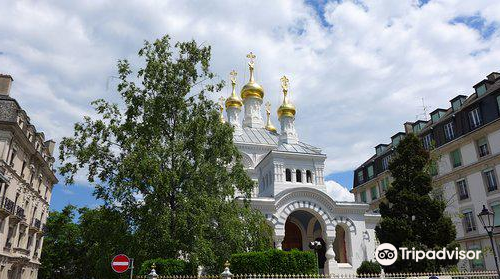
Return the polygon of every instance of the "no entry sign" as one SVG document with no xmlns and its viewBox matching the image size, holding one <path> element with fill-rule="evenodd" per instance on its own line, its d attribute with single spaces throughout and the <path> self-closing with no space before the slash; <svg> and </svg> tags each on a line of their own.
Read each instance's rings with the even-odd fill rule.
<svg viewBox="0 0 500 279">
<path fill-rule="evenodd" d="M 118 273 L 122 273 L 128 270 L 130 264 L 130 260 L 127 256 L 123 254 L 119 254 L 114 257 L 111 264 L 113 270 Z"/>
</svg>

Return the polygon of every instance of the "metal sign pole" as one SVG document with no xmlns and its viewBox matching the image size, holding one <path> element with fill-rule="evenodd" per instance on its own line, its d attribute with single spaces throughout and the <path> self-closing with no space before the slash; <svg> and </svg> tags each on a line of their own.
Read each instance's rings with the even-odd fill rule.
<svg viewBox="0 0 500 279">
<path fill-rule="evenodd" d="M 130 271 L 131 269 L 130 275 L 130 279 L 133 279 L 133 274 L 134 264 L 134 260 L 135 259 L 131 258 L 131 266 Z"/>
</svg>

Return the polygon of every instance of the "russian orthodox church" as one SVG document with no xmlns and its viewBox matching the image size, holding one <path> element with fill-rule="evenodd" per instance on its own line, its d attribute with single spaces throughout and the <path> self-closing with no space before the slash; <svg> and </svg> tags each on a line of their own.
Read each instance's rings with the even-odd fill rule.
<svg viewBox="0 0 500 279">
<path fill-rule="evenodd" d="M 241 99 L 236 93 L 236 72 L 231 72 L 232 93 L 225 101 L 227 122 L 234 127 L 234 141 L 242 156 L 244 166 L 249 176 L 257 183 L 251 199 L 252 206 L 264 214 L 268 223 L 274 229 L 274 246 L 278 249 L 288 250 L 292 249 L 309 250 L 309 242 L 320 241 L 322 248 L 318 251 L 320 271 L 326 274 L 339 274 L 354 273 L 364 260 L 373 260 L 376 242 L 374 229 L 381 215 L 368 212 L 368 204 L 351 202 L 335 201 L 326 192 L 324 177 L 324 167 L 326 156 L 321 149 L 300 141 L 294 122 L 297 110 L 289 98 L 289 81 L 285 76 L 280 79 L 283 93 L 283 101 L 277 111 L 280 127 L 279 133 L 270 120 L 270 102 L 265 103 L 267 119 L 264 125 L 261 109 L 264 99 L 264 88 L 254 80 L 254 54 L 247 55 L 250 74 L 249 81 L 241 89 Z M 242 121 L 239 113 L 244 110 Z"/>
</svg>

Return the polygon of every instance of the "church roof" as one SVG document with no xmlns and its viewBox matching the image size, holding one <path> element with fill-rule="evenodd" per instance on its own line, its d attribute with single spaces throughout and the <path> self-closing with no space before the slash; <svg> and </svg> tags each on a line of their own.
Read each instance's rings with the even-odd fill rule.
<svg viewBox="0 0 500 279">
<path fill-rule="evenodd" d="M 315 154 L 319 155 L 322 154 L 320 148 L 301 142 L 300 141 L 296 144 L 278 144 L 279 138 L 279 133 L 271 132 L 263 128 L 255 128 L 243 127 L 242 129 L 243 131 L 241 135 L 234 135 L 234 143 L 247 144 L 265 145 L 276 146 L 272 149 L 279 151 L 295 153 Z"/>
</svg>

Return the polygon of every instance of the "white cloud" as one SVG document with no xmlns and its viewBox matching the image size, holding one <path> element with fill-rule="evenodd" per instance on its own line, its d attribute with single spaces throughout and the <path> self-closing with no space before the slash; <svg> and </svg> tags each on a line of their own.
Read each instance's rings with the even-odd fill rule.
<svg viewBox="0 0 500 279">
<path fill-rule="evenodd" d="M 28 112 L 34 123 L 49 136 L 58 140 L 64 135 L 71 135 L 74 122 L 80 120 L 83 114 L 91 114 L 90 101 L 100 97 L 116 99 L 113 81 L 107 88 L 109 78 L 116 74 L 115 62 L 123 57 L 137 63 L 136 55 L 144 40 L 152 40 L 168 33 L 176 40 L 196 40 L 213 46 L 213 70 L 224 79 L 233 68 L 239 72 L 239 86 L 248 78 L 245 55 L 249 50 L 257 54 L 256 79 L 265 88 L 266 98 L 276 107 L 281 101 L 279 78 L 284 74 L 290 77 L 291 98 L 297 107 L 296 129 L 302 141 L 321 147 L 328 156 L 326 173 L 351 170 L 373 154 L 373 147 L 382 142 L 388 142 L 391 135 L 402 130 L 404 122 L 414 120 L 421 111 L 421 97 L 432 109 L 449 106 L 448 101 L 460 93 L 471 94 L 473 85 L 500 66 L 500 34 L 497 29 L 488 39 L 481 37 L 481 32 L 464 24 L 450 23 L 458 16 L 480 15 L 487 25 L 500 23 L 499 1 L 431 1 L 420 8 L 416 0 L 376 1 L 329 1 L 324 8 L 323 18 L 329 25 L 323 26 L 316 10 L 300 1 L 285 0 L 277 1 L 109 1 L 76 2 L 54 1 L 0 1 L 0 72 L 13 74 L 15 80 L 12 94 Z M 279 124 L 274 114 L 274 123 Z"/>
<path fill-rule="evenodd" d="M 325 183 L 327 190 L 327 194 L 331 196 L 335 201 L 354 201 L 354 195 L 351 193 L 343 186 L 337 182 L 332 180 L 327 180 L 329 181 L 325 181 Z"/>
</svg>

